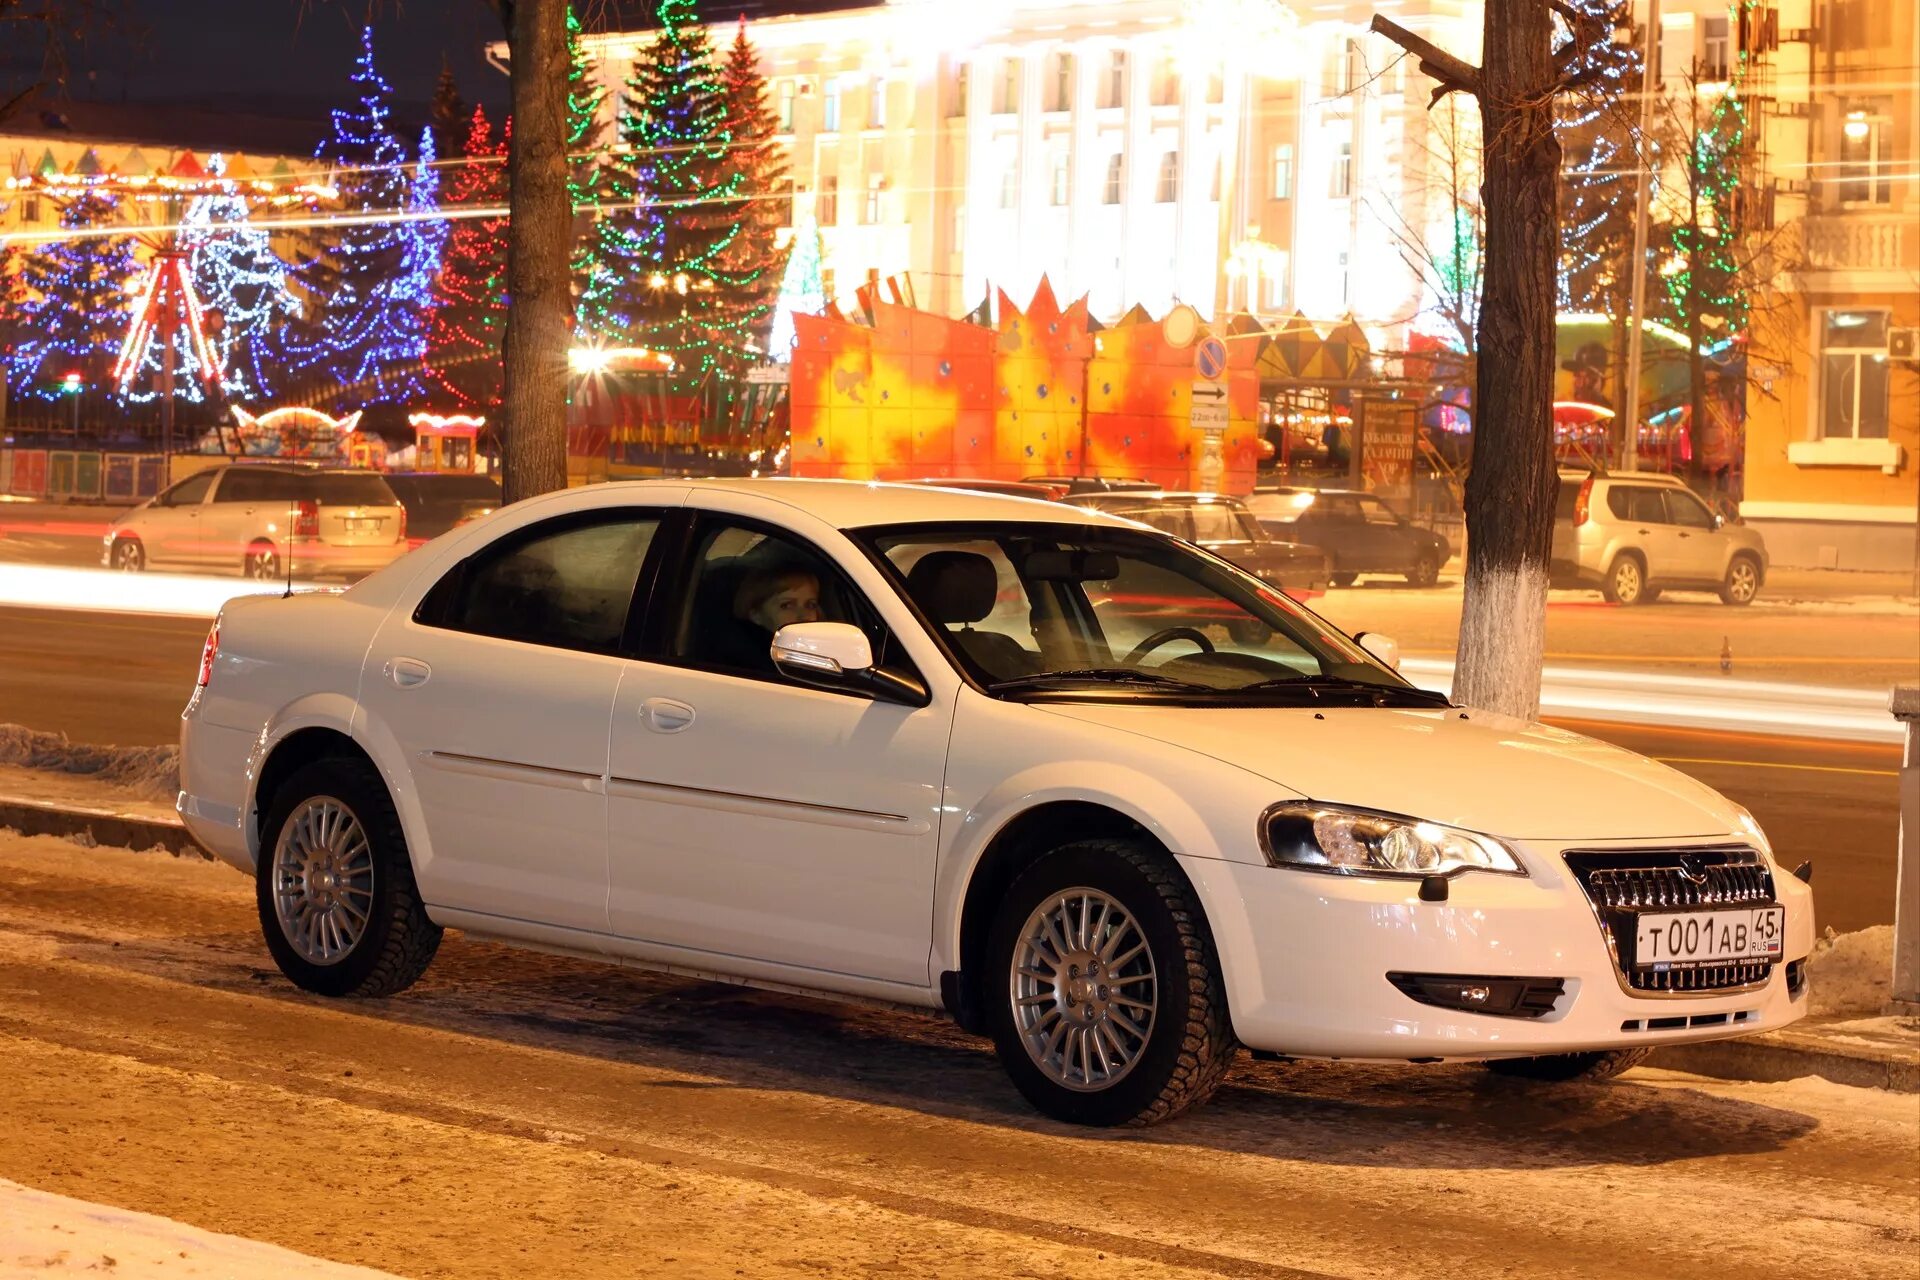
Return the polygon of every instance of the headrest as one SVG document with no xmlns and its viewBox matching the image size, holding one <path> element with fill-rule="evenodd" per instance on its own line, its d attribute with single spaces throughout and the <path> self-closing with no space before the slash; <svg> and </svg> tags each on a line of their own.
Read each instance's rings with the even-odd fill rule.
<svg viewBox="0 0 1920 1280">
<path fill-rule="evenodd" d="M 993 562 L 983 555 L 971 552 L 944 550 L 929 553 L 916 562 L 907 576 L 907 592 L 935 622 L 968 624 L 982 620 L 992 612 L 998 592 L 998 576 Z"/>
</svg>

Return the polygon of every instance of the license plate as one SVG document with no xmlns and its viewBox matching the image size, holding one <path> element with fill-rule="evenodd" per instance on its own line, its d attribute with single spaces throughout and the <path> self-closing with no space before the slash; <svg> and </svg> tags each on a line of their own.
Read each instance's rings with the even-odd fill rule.
<svg viewBox="0 0 1920 1280">
<path fill-rule="evenodd" d="M 385 521 L 381 518 L 357 518 L 349 517 L 344 519 L 345 528 L 347 532 L 369 532 L 376 531 Z"/>
<path fill-rule="evenodd" d="M 1749 961 L 1780 959 L 1783 950 L 1784 908 L 1774 905 L 1674 913 L 1637 915 L 1634 968 L 1660 970 Z"/>
</svg>

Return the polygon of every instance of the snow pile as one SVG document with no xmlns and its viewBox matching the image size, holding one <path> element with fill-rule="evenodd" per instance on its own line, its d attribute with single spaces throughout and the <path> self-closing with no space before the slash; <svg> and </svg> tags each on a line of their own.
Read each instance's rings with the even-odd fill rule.
<svg viewBox="0 0 1920 1280">
<path fill-rule="evenodd" d="M 1809 1012 L 1814 1015 L 1878 1014 L 1890 999 L 1893 943 L 1893 925 L 1881 925 L 1837 936 L 1830 927 L 1816 942 L 1808 963 L 1811 987 Z"/>
<path fill-rule="evenodd" d="M 164 1218 L 44 1193 L 0 1178 L 0 1277 L 87 1274 L 132 1278 L 166 1277 L 207 1280 L 271 1276 L 278 1280 L 392 1280 L 390 1274 L 318 1259 L 262 1242 L 210 1232 Z"/>
<path fill-rule="evenodd" d="M 0 723 L 0 764 L 56 772 L 87 775 L 122 788 L 145 799 L 171 804 L 179 791 L 177 747 L 103 747 L 71 743 L 65 735 L 28 729 L 18 725 Z"/>
</svg>

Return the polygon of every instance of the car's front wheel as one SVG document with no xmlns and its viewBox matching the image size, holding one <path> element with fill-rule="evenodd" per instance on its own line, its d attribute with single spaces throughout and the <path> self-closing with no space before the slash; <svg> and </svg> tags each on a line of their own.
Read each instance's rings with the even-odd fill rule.
<svg viewBox="0 0 1920 1280">
<path fill-rule="evenodd" d="M 113 543 L 110 552 L 109 561 L 111 569 L 122 572 L 142 572 L 146 567 L 146 558 L 143 546 L 139 540 L 134 538 L 120 538 Z"/>
<path fill-rule="evenodd" d="M 384 996 L 406 989 L 422 974 L 437 950 L 443 931 L 427 917 L 415 884 L 405 838 L 391 800 L 377 772 L 362 760 L 328 759 L 305 766 L 288 778 L 271 800 L 256 873 L 257 907 L 266 942 L 281 972 L 302 989 L 329 996 Z"/>
<path fill-rule="evenodd" d="M 1060 847 L 1034 863 L 1010 886 L 989 936 L 986 1000 L 998 1053 L 1013 1082 L 1035 1107 L 1060 1121 L 1101 1126 L 1149 1124 L 1172 1117 L 1212 1095 L 1229 1067 L 1235 1051 L 1219 967 L 1201 911 L 1189 885 L 1162 853 L 1130 840 L 1089 840 Z"/>
<path fill-rule="evenodd" d="M 1576 1080 L 1602 1080 L 1618 1075 L 1644 1060 L 1651 1050 L 1644 1048 L 1635 1048 L 1496 1060 L 1484 1064 L 1494 1073 L 1508 1077 L 1543 1082 L 1564 1082 Z"/>
</svg>

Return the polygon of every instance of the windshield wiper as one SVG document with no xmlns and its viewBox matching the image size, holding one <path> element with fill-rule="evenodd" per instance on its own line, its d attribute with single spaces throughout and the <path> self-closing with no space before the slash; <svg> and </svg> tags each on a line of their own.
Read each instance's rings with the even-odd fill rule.
<svg viewBox="0 0 1920 1280">
<path fill-rule="evenodd" d="M 1397 686 L 1380 684 L 1346 677 L 1322 674 L 1314 675 L 1303 674 L 1268 679 L 1230 689 L 1235 694 L 1283 689 L 1301 689 L 1310 693 L 1321 689 L 1362 692 L 1374 695 L 1407 698 L 1439 706 L 1451 706 L 1449 699 L 1443 694 L 1407 685 Z"/>
<path fill-rule="evenodd" d="M 988 685 L 988 691 L 994 693 L 1023 688 L 1042 687 L 1059 682 L 1095 682 L 1137 684 L 1194 691 L 1216 692 L 1212 687 L 1136 668 L 1088 668 L 1062 671 L 1048 671 L 1014 677 Z"/>
</svg>

